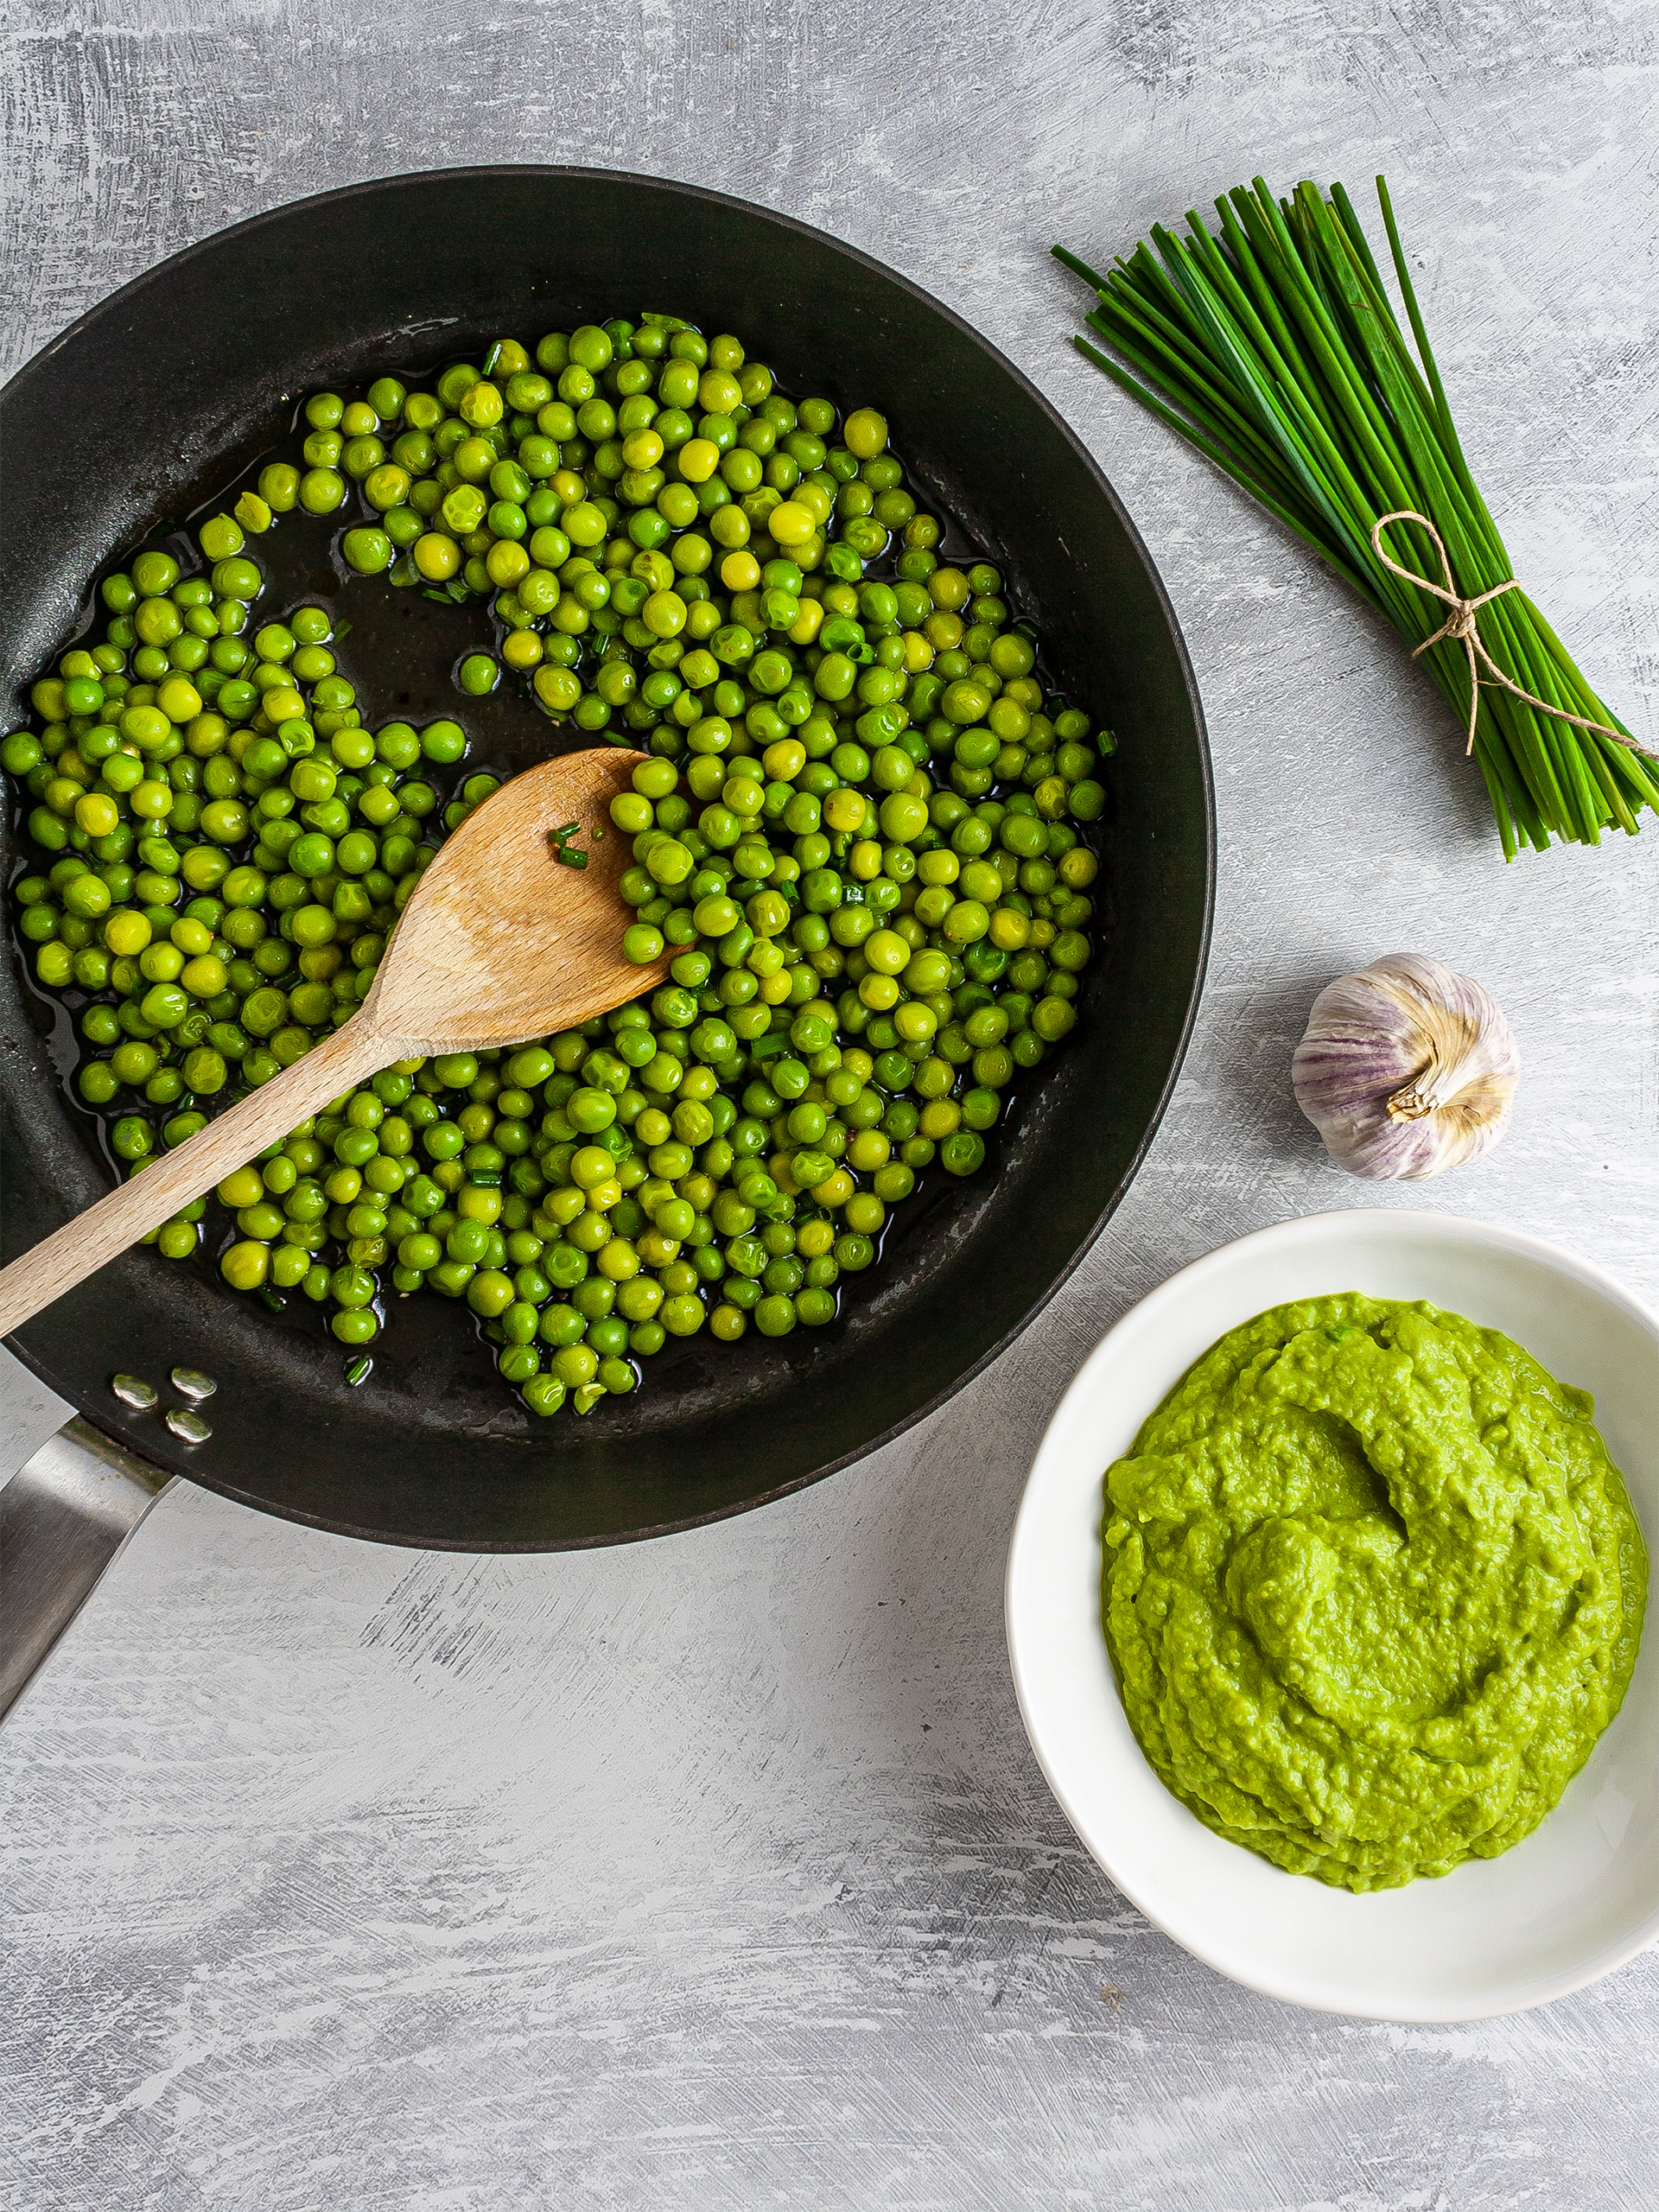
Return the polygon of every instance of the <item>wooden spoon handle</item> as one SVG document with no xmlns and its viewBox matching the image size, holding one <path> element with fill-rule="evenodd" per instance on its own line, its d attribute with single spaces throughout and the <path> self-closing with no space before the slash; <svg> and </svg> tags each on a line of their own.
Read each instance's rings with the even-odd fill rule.
<svg viewBox="0 0 1659 2212">
<path fill-rule="evenodd" d="M 175 1150 L 168 1152 L 0 1272 L 0 1336 L 10 1332 L 187 1205 L 331 1100 L 404 1054 L 404 1043 L 384 1036 L 367 1018 L 366 1008 Z"/>
</svg>

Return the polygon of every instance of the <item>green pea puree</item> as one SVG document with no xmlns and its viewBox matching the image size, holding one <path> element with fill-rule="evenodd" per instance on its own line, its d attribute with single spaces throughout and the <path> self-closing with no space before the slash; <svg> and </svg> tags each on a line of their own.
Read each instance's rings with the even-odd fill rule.
<svg viewBox="0 0 1659 2212">
<path fill-rule="evenodd" d="M 1166 1785 L 1212 1830 L 1287 1868 L 1357 1892 L 1393 1886 L 1508 1850 L 1551 1811 L 1621 1705 L 1641 1637 L 1648 1570 L 1643 1536 L 1585 1392 L 1563 1385 L 1507 1336 L 1433 1306 L 1344 1294 L 1279 1306 L 1230 1332 L 1188 1372 L 1106 1475 L 1103 1622 L 1129 1722 Z"/>
</svg>

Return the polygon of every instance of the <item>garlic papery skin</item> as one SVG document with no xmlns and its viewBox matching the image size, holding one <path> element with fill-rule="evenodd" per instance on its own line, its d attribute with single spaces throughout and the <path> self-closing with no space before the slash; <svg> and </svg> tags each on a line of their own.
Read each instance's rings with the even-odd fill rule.
<svg viewBox="0 0 1659 2212">
<path fill-rule="evenodd" d="M 1481 984 L 1425 956 L 1393 953 L 1328 984 L 1315 1001 L 1291 1068 L 1296 1099 L 1338 1165 L 1366 1179 L 1423 1179 L 1478 1155 L 1503 1136 L 1521 1064 L 1516 1040 L 1497 1002 Z"/>
</svg>

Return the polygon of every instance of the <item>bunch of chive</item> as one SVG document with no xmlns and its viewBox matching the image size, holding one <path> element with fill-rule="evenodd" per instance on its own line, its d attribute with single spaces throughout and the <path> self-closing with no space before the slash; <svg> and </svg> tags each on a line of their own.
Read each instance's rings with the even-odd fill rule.
<svg viewBox="0 0 1659 2212">
<path fill-rule="evenodd" d="M 1057 245 L 1054 255 L 1099 294 L 1088 325 L 1111 343 L 1128 369 L 1079 335 L 1075 342 L 1088 359 L 1241 485 L 1325 560 L 1416 649 L 1442 627 L 1448 610 L 1441 601 L 1390 572 L 1373 546 L 1372 527 L 1388 513 L 1412 510 L 1431 520 L 1444 543 L 1459 594 L 1474 600 L 1514 575 L 1510 558 L 1465 459 L 1423 322 L 1382 178 L 1376 180 L 1394 266 L 1421 361 L 1413 359 L 1354 208 L 1340 183 L 1326 196 L 1307 181 L 1279 201 L 1261 178 L 1217 200 L 1218 235 L 1191 212 L 1185 239 L 1159 227 L 1104 276 Z M 1636 834 L 1642 809 L 1659 810 L 1659 759 L 1611 735 L 1573 726 L 1488 681 L 1480 687 L 1473 744 L 1508 859 L 1523 844 L 1597 843 L 1605 826 Z M 1480 638 L 1496 663 L 1521 688 L 1569 714 L 1623 731 L 1523 590 L 1515 588 L 1479 608 Z M 1429 645 L 1422 658 L 1463 723 L 1472 710 L 1470 656 L 1457 636 Z M 1440 556 L 1419 524 L 1391 524 L 1383 547 L 1440 583 Z"/>
</svg>

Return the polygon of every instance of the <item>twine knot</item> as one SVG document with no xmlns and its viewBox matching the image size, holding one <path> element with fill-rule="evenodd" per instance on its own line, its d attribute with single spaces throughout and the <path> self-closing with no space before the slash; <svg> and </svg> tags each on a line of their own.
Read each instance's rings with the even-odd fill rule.
<svg viewBox="0 0 1659 2212">
<path fill-rule="evenodd" d="M 1654 760 L 1659 756 L 1621 730 L 1575 714 L 1523 690 L 1495 663 L 1480 634 L 1477 611 L 1503 594 L 1520 587 L 1513 576 L 1472 598 L 1459 592 L 1445 544 L 1433 521 L 1419 512 L 1394 511 L 1381 517 L 1370 530 L 1370 543 L 1379 560 L 1394 574 L 1440 601 L 1450 611 L 1441 626 L 1413 651 L 1414 659 L 1446 639 L 1463 644 L 1468 660 L 1471 690 L 1465 753 L 1473 753 L 1481 687 L 1498 686 L 1541 712 L 1585 730 L 1607 737 L 1628 749 Z M 1441 585 L 1400 564 L 1383 550 L 1381 538 L 1385 527 L 1397 521 L 1416 524 L 1427 533 L 1439 556 L 1443 578 Z"/>
</svg>

